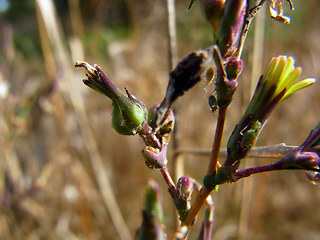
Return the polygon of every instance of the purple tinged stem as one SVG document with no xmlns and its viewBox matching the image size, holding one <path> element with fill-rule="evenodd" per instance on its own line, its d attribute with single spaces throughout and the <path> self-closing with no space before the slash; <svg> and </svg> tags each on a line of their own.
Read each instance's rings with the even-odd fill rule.
<svg viewBox="0 0 320 240">
<path fill-rule="evenodd" d="M 242 178 L 248 177 L 253 174 L 265 172 L 277 170 L 285 170 L 285 168 L 283 168 L 283 163 L 279 161 L 271 164 L 255 167 L 239 170 L 232 176 L 233 181 L 236 181 Z"/>
<path fill-rule="evenodd" d="M 166 166 L 162 166 L 162 168 L 160 170 L 163 177 L 165 181 L 168 186 L 168 190 L 173 200 L 175 196 L 175 194 L 176 188 L 174 183 L 168 170 Z"/>
</svg>

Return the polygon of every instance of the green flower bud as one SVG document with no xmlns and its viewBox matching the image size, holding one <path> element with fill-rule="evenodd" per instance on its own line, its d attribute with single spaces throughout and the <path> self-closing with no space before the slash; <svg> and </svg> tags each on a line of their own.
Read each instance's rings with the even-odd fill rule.
<svg viewBox="0 0 320 240">
<path fill-rule="evenodd" d="M 225 1 L 226 0 L 200 0 L 200 5 L 203 12 L 206 18 L 211 25 L 213 29 L 214 33 L 216 32 L 221 18 L 223 12 L 223 8 Z"/>
<path fill-rule="evenodd" d="M 137 231 L 135 239 L 138 240 L 152 239 L 157 240 L 165 240 L 167 237 L 164 229 L 163 222 L 163 214 L 161 204 L 160 187 L 153 181 L 149 181 L 149 185 L 146 191 L 144 207 L 143 212 L 143 220 L 141 226 Z"/>
<path fill-rule="evenodd" d="M 118 106 L 116 105 L 118 104 L 113 103 L 112 120 L 112 126 L 114 130 L 118 133 L 122 135 L 131 135 L 133 134 L 124 124 L 123 120 L 122 115 Z"/>
<path fill-rule="evenodd" d="M 114 107 L 113 113 L 115 113 L 115 117 L 112 118 L 114 129 L 120 134 L 124 134 L 117 130 L 122 130 L 122 126 L 128 130 L 123 132 L 131 132 L 123 135 L 133 135 L 137 133 L 141 130 L 142 124 L 147 118 L 147 111 L 145 105 L 141 102 L 135 98 L 126 90 L 128 97 L 121 92 L 119 93 L 119 97 L 115 98 L 113 103 Z"/>
<path fill-rule="evenodd" d="M 127 135 L 131 135 L 136 134 L 140 131 L 142 127 L 142 123 L 146 120 L 147 116 L 147 111 L 145 105 L 140 101 L 133 96 L 126 90 L 126 95 L 115 86 L 104 73 L 98 65 L 92 66 L 85 62 L 80 61 L 75 63 L 75 67 L 84 67 L 87 71 L 87 78 L 82 81 L 89 87 L 98 92 L 103 94 L 112 100 L 114 109 L 113 110 L 112 125 L 115 130 L 120 134 Z"/>
</svg>

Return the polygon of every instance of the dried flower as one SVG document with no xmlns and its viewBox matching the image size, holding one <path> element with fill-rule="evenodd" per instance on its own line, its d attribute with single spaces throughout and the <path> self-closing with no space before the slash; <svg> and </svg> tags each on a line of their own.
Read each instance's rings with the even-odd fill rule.
<svg viewBox="0 0 320 240">
<path fill-rule="evenodd" d="M 285 16 L 283 15 L 283 11 L 282 7 L 283 3 L 284 0 L 271 0 L 270 7 L 270 13 L 272 18 L 283 23 L 289 24 L 291 19 L 289 18 L 291 17 Z M 286 0 L 289 2 L 291 10 L 294 10 L 293 4 L 291 0 Z"/>
<path fill-rule="evenodd" d="M 169 82 L 167 87 L 166 94 L 152 121 L 151 126 L 155 129 L 161 126 L 164 122 L 166 118 L 169 113 L 171 106 L 176 99 L 181 96 L 187 91 L 200 81 L 208 68 L 212 65 L 213 61 L 212 57 L 213 53 L 213 48 L 210 48 L 202 50 L 196 51 L 190 54 L 181 61 L 171 73 Z"/>
</svg>

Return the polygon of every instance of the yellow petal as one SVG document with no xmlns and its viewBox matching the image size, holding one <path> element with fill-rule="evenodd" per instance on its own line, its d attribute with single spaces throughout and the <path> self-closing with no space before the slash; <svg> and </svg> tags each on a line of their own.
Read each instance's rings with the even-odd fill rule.
<svg viewBox="0 0 320 240">
<path fill-rule="evenodd" d="M 272 75 L 273 75 L 276 68 L 279 62 L 279 57 L 274 57 L 270 62 L 265 73 L 263 77 L 265 79 L 263 80 L 268 82 L 266 88 L 269 88 L 271 85 L 270 81 L 272 80 Z"/>
<path fill-rule="evenodd" d="M 306 79 L 295 84 L 290 88 L 288 90 L 284 96 L 281 100 L 281 102 L 288 98 L 289 97 L 295 92 L 299 90 L 307 87 L 313 85 L 316 81 L 316 79 L 314 78 L 309 78 L 307 79 Z"/>
<path fill-rule="evenodd" d="M 280 93 L 284 88 L 288 89 L 292 87 L 298 79 L 301 74 L 302 68 L 300 67 L 298 67 L 292 71 L 284 78 L 281 77 L 282 80 L 281 81 L 277 88 L 276 94 Z"/>
<path fill-rule="evenodd" d="M 286 56 L 280 56 L 279 59 L 279 61 L 271 77 L 270 78 L 270 82 L 268 84 L 268 89 L 271 86 L 276 84 L 277 86 L 279 83 L 279 81 L 285 67 L 286 66 L 287 58 Z"/>
<path fill-rule="evenodd" d="M 280 81 L 281 81 L 287 77 L 295 68 L 294 65 L 295 61 L 293 57 L 289 56 L 287 60 L 287 62 L 282 74 L 281 77 Z"/>
</svg>

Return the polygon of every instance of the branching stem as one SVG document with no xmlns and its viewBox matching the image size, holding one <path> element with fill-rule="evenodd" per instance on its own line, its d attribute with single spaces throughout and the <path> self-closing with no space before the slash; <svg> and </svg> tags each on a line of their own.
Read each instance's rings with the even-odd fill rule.
<svg viewBox="0 0 320 240">
<path fill-rule="evenodd" d="M 223 107 L 219 109 L 217 124 L 214 140 L 208 169 L 208 174 L 213 175 L 216 173 L 216 169 L 218 165 L 218 159 L 221 145 L 221 141 L 224 127 L 225 120 L 227 107 Z M 193 223 L 201 208 L 210 194 L 212 190 L 207 188 L 203 186 L 198 193 L 196 197 L 196 199 L 187 215 L 185 221 L 180 225 L 190 227 Z"/>
<path fill-rule="evenodd" d="M 233 175 L 233 180 L 236 181 L 242 178 L 248 177 L 253 174 L 265 172 L 277 170 L 283 170 L 285 169 L 280 166 L 284 165 L 280 162 L 276 162 L 271 164 L 255 167 L 239 170 Z"/>
<path fill-rule="evenodd" d="M 195 219 L 204 203 L 206 202 L 206 200 L 210 194 L 211 190 L 206 188 L 204 185 L 200 190 L 197 195 L 194 203 L 193 203 L 191 208 L 187 215 L 186 219 L 181 223 L 181 226 L 186 226 L 189 228 L 191 227 L 194 222 Z M 187 237 L 187 236 L 188 235 L 184 236 Z"/>
</svg>

